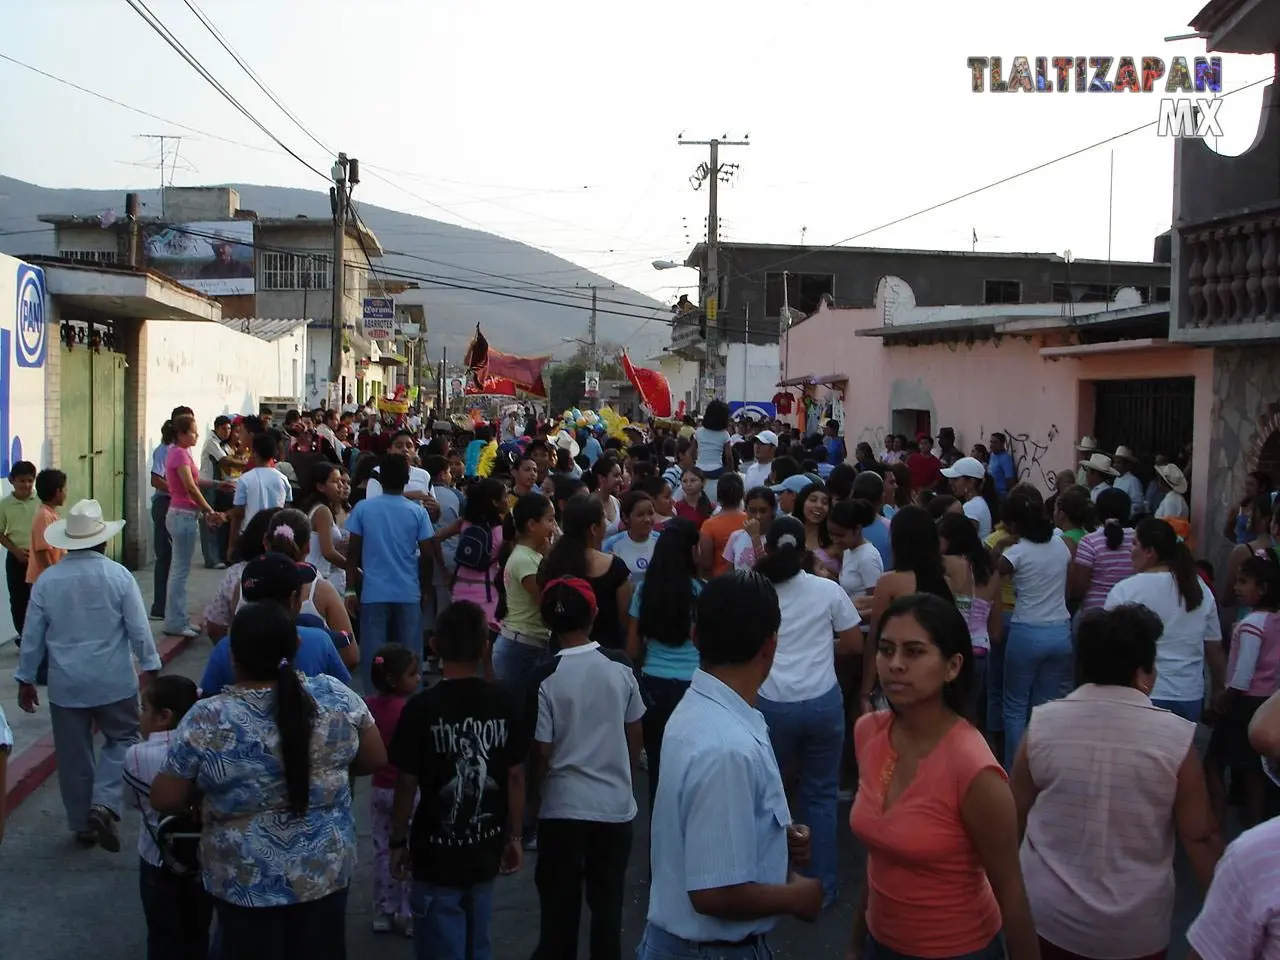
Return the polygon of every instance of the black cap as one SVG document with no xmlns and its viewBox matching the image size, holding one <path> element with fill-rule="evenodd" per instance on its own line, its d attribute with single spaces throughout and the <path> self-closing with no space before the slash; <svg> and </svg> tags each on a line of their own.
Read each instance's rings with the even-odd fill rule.
<svg viewBox="0 0 1280 960">
<path fill-rule="evenodd" d="M 304 585 L 313 582 L 317 576 L 316 568 L 304 563 L 297 563 L 280 552 L 268 552 L 247 563 L 242 573 L 241 588 L 243 598 L 249 602 L 287 597 Z"/>
</svg>

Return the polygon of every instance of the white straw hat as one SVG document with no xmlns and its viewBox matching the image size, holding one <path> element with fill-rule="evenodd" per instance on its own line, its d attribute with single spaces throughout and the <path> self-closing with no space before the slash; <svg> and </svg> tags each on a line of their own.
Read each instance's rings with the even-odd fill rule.
<svg viewBox="0 0 1280 960">
<path fill-rule="evenodd" d="M 104 521 L 101 506 L 96 500 L 87 499 L 77 502 L 68 512 L 67 518 L 51 523 L 45 533 L 45 538 L 51 547 L 68 550 L 79 550 L 91 548 L 108 541 L 117 535 L 125 525 L 125 520 Z"/>
<path fill-rule="evenodd" d="M 1112 465 L 1111 458 L 1104 454 L 1100 453 L 1093 453 L 1088 459 L 1079 461 L 1079 465 L 1087 470 L 1096 472 L 1113 477 L 1118 476 L 1118 473 Z"/>
</svg>

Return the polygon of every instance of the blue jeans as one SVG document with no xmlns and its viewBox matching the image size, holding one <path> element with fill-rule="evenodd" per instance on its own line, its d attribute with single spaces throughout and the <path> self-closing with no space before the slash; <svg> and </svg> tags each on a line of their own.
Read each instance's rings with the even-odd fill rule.
<svg viewBox="0 0 1280 960">
<path fill-rule="evenodd" d="M 394 603 L 361 603 L 359 615 L 361 663 L 358 671 L 366 693 L 373 691 L 370 675 L 373 659 L 379 649 L 387 643 L 398 643 L 408 648 L 421 660 L 423 653 L 422 618 L 421 601 Z"/>
<path fill-rule="evenodd" d="M 165 520 L 167 530 L 171 540 L 172 552 L 166 594 L 164 632 L 173 635 L 179 634 L 189 626 L 187 587 L 191 566 L 199 536 L 200 521 L 199 514 L 190 510 L 175 508 L 170 505 Z"/>
<path fill-rule="evenodd" d="M 464 888 L 442 887 L 415 880 L 410 896 L 414 919 L 414 956 L 420 960 L 492 960 L 491 928 L 493 882 L 489 881 Z"/>
<path fill-rule="evenodd" d="M 1008 638 L 1011 619 L 1011 613 L 1006 610 L 1003 614 L 1004 633 L 1000 643 L 992 644 L 989 652 L 986 678 L 987 688 L 986 692 L 987 706 L 987 732 L 992 735 L 1004 732 L 1003 709 L 1005 651 Z"/>
<path fill-rule="evenodd" d="M 778 766 L 785 776 L 791 762 L 796 761 L 799 783 L 796 799 L 798 822 L 810 827 L 812 856 L 809 872 L 823 883 L 824 904 L 832 902 L 838 892 L 837 813 L 840 766 L 844 736 L 844 709 L 840 690 L 837 684 L 826 693 L 810 700 L 782 703 L 758 697 L 757 707 L 766 719 Z"/>
<path fill-rule="evenodd" d="M 1069 620 L 1043 624 L 1012 623 L 1005 643 L 1004 702 L 1005 769 L 1011 769 L 1033 708 L 1047 702 L 1066 696 L 1074 687 L 1074 657 Z"/>
<path fill-rule="evenodd" d="M 1195 723 L 1199 722 L 1203 709 L 1203 700 L 1183 701 L 1178 701 L 1163 699 L 1153 699 L 1152 702 L 1154 706 L 1171 711 L 1176 715 Z"/>
<path fill-rule="evenodd" d="M 495 678 L 511 695 L 523 711 L 527 698 L 529 685 L 534 671 L 551 658 L 550 649 L 520 642 L 500 635 L 495 641 L 492 652 L 492 662 Z M 525 808 L 524 819 L 524 837 L 529 838 L 536 836 L 537 828 L 536 804 L 528 803 Z M 530 755 L 525 764 L 527 781 L 532 783 L 532 772 L 533 759 Z"/>
<path fill-rule="evenodd" d="M 948 960 L 1004 960 L 1006 953 L 1006 943 L 1002 930 L 985 946 L 978 950 L 948 958 Z M 874 937 L 868 935 L 862 954 L 863 960 L 918 960 L 912 956 L 900 953 L 876 941 Z"/>
<path fill-rule="evenodd" d="M 656 800 L 661 758 L 661 746 L 666 726 L 672 714 L 691 685 L 691 680 L 657 677 L 644 674 L 638 679 L 646 713 L 642 716 L 642 728 L 647 764 L 650 810 L 651 814 Z"/>
<path fill-rule="evenodd" d="M 680 938 L 649 922 L 645 928 L 637 953 L 637 960 L 772 960 L 774 955 L 763 935 L 757 940 L 734 946 L 712 943 L 699 943 Z"/>
</svg>

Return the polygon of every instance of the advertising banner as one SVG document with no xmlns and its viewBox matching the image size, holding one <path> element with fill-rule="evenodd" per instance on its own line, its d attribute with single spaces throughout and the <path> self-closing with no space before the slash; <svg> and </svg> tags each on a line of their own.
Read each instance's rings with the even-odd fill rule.
<svg viewBox="0 0 1280 960">
<path fill-rule="evenodd" d="M 45 360 L 50 349 L 58 349 L 57 331 L 50 328 L 48 300 L 44 270 L 8 256 L 0 255 L 0 477 L 7 477 L 14 463 L 23 459 L 31 461 L 39 468 L 54 464 L 52 450 L 46 450 L 45 409 Z"/>
<path fill-rule="evenodd" d="M 373 340 L 391 340 L 395 333 L 395 310 L 394 297 L 365 297 L 363 301 L 362 320 L 362 327 L 365 338 Z"/>
<path fill-rule="evenodd" d="M 218 297 L 248 295 L 255 293 L 254 221 L 193 222 L 177 225 L 147 227 L 144 234 L 145 266 L 170 277 L 180 283 L 207 296 Z"/>
</svg>

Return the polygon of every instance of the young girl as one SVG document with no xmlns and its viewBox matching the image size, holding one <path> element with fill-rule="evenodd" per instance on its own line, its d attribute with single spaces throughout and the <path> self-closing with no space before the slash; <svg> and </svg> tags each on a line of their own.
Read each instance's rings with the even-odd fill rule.
<svg viewBox="0 0 1280 960">
<path fill-rule="evenodd" d="M 681 498 L 675 505 L 675 515 L 693 522 L 698 528 L 713 515 L 714 507 L 705 491 L 705 478 L 698 468 L 691 466 L 684 468 L 680 478 Z"/>
<path fill-rule="evenodd" d="M 1235 585 L 1236 596 L 1251 612 L 1235 624 L 1228 660 L 1225 689 L 1212 702 L 1214 729 L 1206 762 L 1211 794 L 1220 825 L 1225 823 L 1226 794 L 1223 786 L 1225 769 L 1230 769 L 1233 777 L 1242 776 L 1244 788 L 1244 809 L 1241 825 L 1247 830 L 1263 820 L 1266 785 L 1257 754 L 1249 744 L 1248 729 L 1254 713 L 1280 685 L 1280 564 L 1270 552 L 1261 551 L 1240 564 Z"/>
<path fill-rule="evenodd" d="M 1001 578 L 995 570 L 991 556 L 979 538 L 977 527 L 968 516 L 951 514 L 943 517 L 939 525 L 940 544 L 943 555 L 963 559 L 967 571 L 954 596 L 957 607 L 965 618 L 970 633 L 974 657 L 974 673 L 967 705 L 967 719 L 985 731 L 986 678 L 988 671 L 988 656 L 992 645 L 1003 641 L 1003 620 L 1001 604 Z"/>
<path fill-rule="evenodd" d="M 452 599 L 473 601 L 486 611 L 492 632 L 498 630 L 497 608 L 499 599 L 499 561 L 503 540 L 503 523 L 508 504 L 505 486 L 496 479 L 486 478 L 476 482 L 469 492 L 460 519 L 434 533 L 434 539 L 440 542 L 460 534 L 452 583 Z M 487 565 L 484 569 L 474 566 L 473 553 L 467 550 L 464 543 L 467 529 L 474 526 L 488 529 L 490 538 Z"/>
<path fill-rule="evenodd" d="M 664 477 L 653 475 L 640 480 L 634 485 L 633 490 L 647 494 L 653 502 L 654 514 L 653 527 L 655 531 L 660 531 L 675 515 L 675 507 L 672 497 L 672 489 Z"/>
<path fill-rule="evenodd" d="M 700 526 L 700 558 L 705 573 L 712 577 L 728 572 L 730 565 L 723 555 L 730 536 L 743 528 L 747 517 L 743 509 L 744 487 L 742 477 L 736 473 L 728 473 L 716 485 L 719 511 Z"/>
<path fill-rule="evenodd" d="M 619 489 L 622 479 L 622 467 L 616 458 L 609 453 L 599 459 L 591 468 L 591 480 L 588 485 L 594 484 L 593 496 L 599 500 L 604 511 L 607 537 L 621 529 L 622 515 L 619 500 L 614 494 Z"/>
<path fill-rule="evenodd" d="M 757 558 L 764 556 L 764 542 L 777 510 L 777 499 L 772 490 L 766 487 L 756 487 L 749 491 L 746 497 L 746 519 L 743 529 L 737 531 L 731 535 L 724 550 L 723 559 L 739 570 L 753 569 Z"/>
<path fill-rule="evenodd" d="M 374 896 L 374 933 L 400 932 L 412 937 L 413 917 L 410 905 L 411 882 L 399 880 L 392 876 L 390 841 L 397 768 L 389 763 L 373 774 L 371 794 L 372 839 L 374 852 L 373 888 Z M 365 698 L 385 746 L 389 746 L 406 703 L 417 691 L 422 680 L 419 660 L 408 648 L 396 643 L 388 643 L 381 647 L 372 662 L 371 677 L 376 693 Z"/>
<path fill-rule="evenodd" d="M 333 585 L 340 596 L 344 594 L 346 585 L 345 558 L 346 535 L 339 522 L 345 515 L 345 486 L 341 469 L 327 460 L 314 465 L 310 478 L 310 490 L 299 507 L 306 510 L 311 529 L 307 560 L 323 578 Z"/>
<path fill-rule="evenodd" d="M 654 531 L 655 509 L 650 495 L 633 489 L 621 497 L 621 513 L 623 529 L 607 538 L 602 547 L 604 552 L 622 558 L 627 565 L 633 585 L 642 581 L 653 555 L 658 536 Z"/>
<path fill-rule="evenodd" d="M 830 509 L 830 499 L 823 485 L 813 484 L 805 488 L 797 497 L 791 514 L 803 523 L 805 528 L 805 547 L 814 557 L 813 574 L 834 579 L 838 578 L 841 567 L 840 559 L 833 555 L 831 538 L 827 528 L 827 519 Z"/>
</svg>

